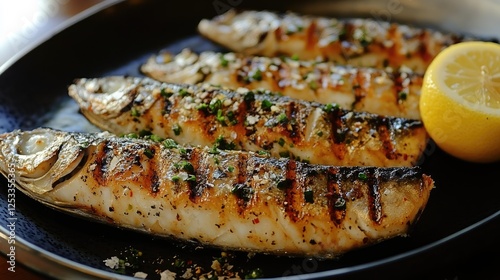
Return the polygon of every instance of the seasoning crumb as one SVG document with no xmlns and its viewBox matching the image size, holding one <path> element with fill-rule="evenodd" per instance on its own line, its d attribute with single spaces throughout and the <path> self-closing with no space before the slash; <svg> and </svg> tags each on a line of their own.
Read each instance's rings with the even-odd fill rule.
<svg viewBox="0 0 500 280">
<path fill-rule="evenodd" d="M 146 278 L 148 275 L 147 273 L 141 272 L 135 272 L 134 275 L 135 278 L 146 279 Z"/>
<path fill-rule="evenodd" d="M 176 278 L 176 273 L 169 270 L 164 270 L 164 271 L 160 273 L 160 278 L 161 276 L 160 280 L 175 280 Z"/>
<path fill-rule="evenodd" d="M 114 256 L 110 258 L 103 261 L 107 267 L 111 268 L 112 269 L 117 269 L 119 264 L 119 258 L 116 256 Z"/>
</svg>

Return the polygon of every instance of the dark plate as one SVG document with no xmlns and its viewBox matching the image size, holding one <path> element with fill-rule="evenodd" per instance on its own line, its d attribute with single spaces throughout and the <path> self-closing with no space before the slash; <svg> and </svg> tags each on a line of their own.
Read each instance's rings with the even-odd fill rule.
<svg viewBox="0 0 500 280">
<path fill-rule="evenodd" d="M 178 51 L 187 46 L 199 51 L 219 48 L 196 35 L 196 26 L 201 17 L 211 17 L 229 7 L 300 11 L 336 15 L 380 17 L 391 20 L 404 18 L 405 14 L 412 14 L 412 9 L 422 12 L 420 6 L 405 6 L 405 11 L 391 15 L 387 1 L 370 1 L 372 6 L 358 6 L 368 1 L 312 1 L 307 7 L 299 1 L 275 1 L 271 2 L 233 0 L 199 1 L 186 0 L 182 1 L 133 1 L 120 3 L 72 25 L 29 52 L 0 75 L 0 132 L 48 126 L 69 130 L 95 130 L 78 112 L 76 106 L 67 96 L 67 86 L 77 77 L 95 77 L 113 74 L 126 75 L 140 75 L 138 68 L 148 57 L 162 49 Z M 487 254 L 497 256 L 500 245 L 497 233 L 500 228 L 500 184 L 497 176 L 500 164 L 473 164 L 460 161 L 446 155 L 430 143 L 421 167 L 435 179 L 437 188 L 433 191 L 427 208 L 410 237 L 392 239 L 375 246 L 351 252 L 336 260 L 327 260 L 279 257 L 258 254 L 252 257 L 244 253 L 229 252 L 231 263 L 241 276 L 257 267 L 262 269 L 265 277 L 299 276 L 303 278 L 347 278 L 364 276 L 405 279 L 411 276 L 441 279 L 467 275 L 493 258 L 484 258 Z M 145 271 L 150 278 L 160 278 L 156 271 L 171 269 L 175 258 L 191 261 L 208 271 L 213 260 L 220 257 L 220 251 L 153 237 L 75 218 L 50 209 L 17 192 L 15 204 L 15 231 L 17 260 L 49 276 L 68 277 L 125 277 L 104 266 L 103 260 L 115 256 L 125 256 L 132 248 L 143 252 L 136 267 L 126 272 Z M 6 254 L 10 252 L 8 242 L 10 233 L 6 181 L 2 177 L 0 184 L 1 250 Z M 440 20 L 426 13 L 420 23 L 439 26 Z M 415 17 L 405 17 L 415 22 Z M 466 264 L 473 269 L 459 266 Z M 380 7 L 376 11 L 369 7 Z"/>
</svg>

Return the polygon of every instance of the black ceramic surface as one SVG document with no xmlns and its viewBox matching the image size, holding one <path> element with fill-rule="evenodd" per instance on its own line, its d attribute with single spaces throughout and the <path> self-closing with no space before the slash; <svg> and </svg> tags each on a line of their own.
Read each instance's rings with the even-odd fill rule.
<svg viewBox="0 0 500 280">
<path fill-rule="evenodd" d="M 163 49 L 177 52 L 188 46 L 197 51 L 220 49 L 196 34 L 197 23 L 203 17 L 213 17 L 218 11 L 210 1 L 186 1 L 173 3 L 169 1 L 133 1 L 122 3 L 100 12 L 70 27 L 33 50 L 0 75 L 0 133 L 18 129 L 31 129 L 41 126 L 51 126 L 68 130 L 95 130 L 79 113 L 76 106 L 67 95 L 67 87 L 75 78 L 104 76 L 113 74 L 140 76 L 139 67 L 151 55 Z M 297 276 L 306 278 L 357 277 L 361 276 L 395 278 L 407 278 L 411 276 L 442 279 L 451 275 L 456 263 L 467 262 L 466 255 L 478 256 L 480 260 L 486 254 L 498 251 L 500 244 L 496 234 L 500 228 L 500 184 L 497 178 L 500 164 L 473 164 L 460 161 L 445 154 L 431 143 L 422 162 L 423 170 L 434 178 L 437 187 L 432 193 L 428 206 L 410 237 L 392 239 L 377 245 L 349 253 L 337 260 L 324 260 L 256 255 L 250 258 L 244 253 L 230 253 L 234 271 L 240 271 L 242 276 L 252 269 L 261 268 L 265 277 Z M 219 257 L 222 251 L 161 239 L 76 218 L 50 209 L 17 192 L 16 199 L 16 236 L 25 240 L 24 246 L 41 248 L 41 259 L 46 251 L 61 257 L 63 267 L 66 260 L 82 264 L 78 269 L 98 277 L 99 271 L 114 272 L 103 264 L 103 260 L 121 254 L 133 248 L 143 253 L 136 268 L 126 272 L 145 271 L 150 279 L 159 279 L 158 271 L 170 269 L 174 258 L 192 261 L 208 270 L 213 260 Z M 228 1 L 222 9 L 238 2 L 240 8 L 266 8 L 276 10 L 288 10 L 285 0 L 267 4 L 263 1 Z M 3 177 L 0 181 L 0 211 L 1 227 L 6 233 L 9 215 L 7 204 L 7 182 Z"/>
</svg>

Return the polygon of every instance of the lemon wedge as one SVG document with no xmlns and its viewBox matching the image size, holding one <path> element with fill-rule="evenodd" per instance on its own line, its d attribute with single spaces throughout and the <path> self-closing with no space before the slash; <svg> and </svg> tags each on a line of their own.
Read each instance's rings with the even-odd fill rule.
<svg viewBox="0 0 500 280">
<path fill-rule="evenodd" d="M 475 42 L 464 42 L 453 45 L 440 52 L 430 64 L 424 76 L 420 100 L 420 111 L 423 123 L 430 136 L 441 149 L 453 156 L 468 161 L 485 163 L 500 160 L 500 43 Z"/>
</svg>

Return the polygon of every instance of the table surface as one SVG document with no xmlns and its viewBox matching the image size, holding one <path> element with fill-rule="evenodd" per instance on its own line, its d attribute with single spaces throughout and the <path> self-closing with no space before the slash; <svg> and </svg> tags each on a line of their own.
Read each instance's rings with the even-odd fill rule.
<svg viewBox="0 0 500 280">
<path fill-rule="evenodd" d="M 23 1 L 0 1 L 0 69 L 7 67 L 15 61 L 17 57 L 29 51 L 37 41 L 43 40 L 53 34 L 66 21 L 83 11 L 93 6 L 105 4 L 108 0 L 25 0 Z M 469 279 L 500 279 L 500 270 L 497 265 L 500 264 L 500 253 L 493 256 L 474 256 L 451 268 L 452 271 L 456 269 L 456 273 L 452 273 L 442 279 L 458 280 Z M 42 275 L 36 273 L 20 264 L 16 264 L 15 273 L 8 270 L 9 266 L 6 256 L 0 254 L 0 279 L 29 279 L 38 280 L 47 279 Z M 497 253 L 500 248 L 497 248 Z"/>
</svg>

